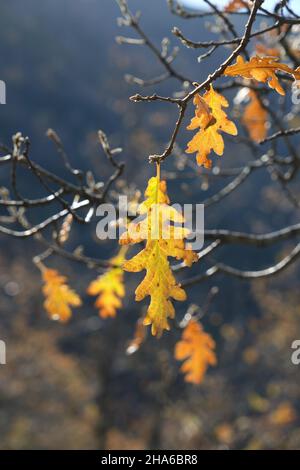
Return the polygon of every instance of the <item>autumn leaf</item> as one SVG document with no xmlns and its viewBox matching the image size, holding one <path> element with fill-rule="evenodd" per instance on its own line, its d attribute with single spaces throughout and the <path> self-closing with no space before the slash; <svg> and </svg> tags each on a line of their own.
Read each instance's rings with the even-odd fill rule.
<svg viewBox="0 0 300 470">
<path fill-rule="evenodd" d="M 175 346 L 175 358 L 184 362 L 180 369 L 185 375 L 185 381 L 197 384 L 201 383 L 209 365 L 214 366 L 217 362 L 216 356 L 214 351 L 215 343 L 211 336 L 203 330 L 202 325 L 198 323 L 198 321 L 191 319 L 183 331 L 182 338 Z"/>
<path fill-rule="evenodd" d="M 169 264 L 168 258 L 173 257 L 177 259 L 183 259 L 188 265 L 197 260 L 197 255 L 186 248 L 184 240 L 189 233 L 188 229 L 178 225 L 183 223 L 183 217 L 176 209 L 169 205 L 169 200 L 165 181 L 160 181 L 160 174 L 159 165 L 157 165 L 157 176 L 150 178 L 145 194 L 145 201 L 140 204 L 138 211 L 143 218 L 140 222 L 131 222 L 128 226 L 128 230 L 120 238 L 120 244 L 135 244 L 146 240 L 146 247 L 132 258 L 124 263 L 123 270 L 131 272 L 138 272 L 146 269 L 146 275 L 135 291 L 136 301 L 140 301 L 149 295 L 151 300 L 145 317 L 143 321 L 144 325 L 152 325 L 151 330 L 153 335 L 161 336 L 164 329 L 169 330 L 168 318 L 174 318 L 175 312 L 172 300 L 184 301 L 186 297 L 185 292 L 176 281 Z"/>
<path fill-rule="evenodd" d="M 300 78 L 300 69 L 293 70 L 287 65 L 279 63 L 277 58 L 267 57 L 260 57 L 256 56 L 251 58 L 249 62 L 245 61 L 242 56 L 238 56 L 237 59 L 236 64 L 227 67 L 224 72 L 224 75 L 229 76 L 234 76 L 238 75 L 250 79 L 254 79 L 260 82 L 268 84 L 270 88 L 275 89 L 280 95 L 285 95 L 285 91 L 280 84 L 278 78 L 275 73 L 277 71 L 281 71 L 293 76 L 295 80 Z"/>
<path fill-rule="evenodd" d="M 78 307 L 82 304 L 80 297 L 68 286 L 66 277 L 60 275 L 59 272 L 53 269 L 42 268 L 42 277 L 44 282 L 43 291 L 45 297 L 44 306 L 50 318 L 64 322 L 68 321 L 72 314 L 71 307 Z"/>
<path fill-rule="evenodd" d="M 99 316 L 103 318 L 111 317 L 115 317 L 118 309 L 122 307 L 122 299 L 125 295 L 125 289 L 123 281 L 124 275 L 122 267 L 127 249 L 126 247 L 122 247 L 118 255 L 111 259 L 110 261 L 113 267 L 109 269 L 103 274 L 99 276 L 89 284 L 87 291 L 88 294 L 93 296 L 98 295 L 97 299 L 94 306 L 99 310 Z"/>
<path fill-rule="evenodd" d="M 224 143 L 223 138 L 220 132 L 224 132 L 233 135 L 237 135 L 237 129 L 234 123 L 229 120 L 222 108 L 228 107 L 228 102 L 224 96 L 214 91 L 212 84 L 209 89 L 202 98 L 198 93 L 194 98 L 195 114 L 187 128 L 189 130 L 200 129 L 188 144 L 186 151 L 188 153 L 193 153 L 197 152 L 196 158 L 199 166 L 203 165 L 206 168 L 211 168 L 212 163 L 208 156 L 213 150 L 217 155 L 222 156 L 224 151 Z"/>
<path fill-rule="evenodd" d="M 295 409 L 291 403 L 287 402 L 282 402 L 271 414 L 270 416 L 270 420 L 273 425 L 280 426 L 284 426 L 290 424 L 296 420 L 297 418 L 297 414 Z"/>
<path fill-rule="evenodd" d="M 243 124 L 245 125 L 248 131 L 250 136 L 256 143 L 266 138 L 267 132 L 267 122 L 268 114 L 266 110 L 262 105 L 255 92 L 251 90 L 248 93 L 250 99 L 249 103 L 245 108 L 242 119 Z"/>
<path fill-rule="evenodd" d="M 248 2 L 245 0 L 230 0 L 230 2 L 225 6 L 224 11 L 227 12 L 235 12 L 241 9 L 249 6 Z"/>
</svg>

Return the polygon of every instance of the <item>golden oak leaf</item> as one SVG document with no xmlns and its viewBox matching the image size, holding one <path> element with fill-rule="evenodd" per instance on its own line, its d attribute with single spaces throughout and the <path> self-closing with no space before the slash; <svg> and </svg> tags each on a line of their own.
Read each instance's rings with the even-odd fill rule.
<svg viewBox="0 0 300 470">
<path fill-rule="evenodd" d="M 161 335 L 164 329 L 169 330 L 168 318 L 174 318 L 175 312 L 171 299 L 182 301 L 186 299 L 185 292 L 176 281 L 169 264 L 168 257 L 185 260 L 189 265 L 198 259 L 195 253 L 187 255 L 184 239 L 188 234 L 188 230 L 182 226 L 171 225 L 171 222 L 182 223 L 184 218 L 176 209 L 168 205 L 169 200 L 165 181 L 160 181 L 159 166 L 157 176 L 150 179 L 145 194 L 146 200 L 139 207 L 139 213 L 144 215 L 144 219 L 136 223 L 131 222 L 128 227 L 128 231 L 121 236 L 120 244 L 138 243 L 146 240 L 146 247 L 132 258 L 124 263 L 123 270 L 131 272 L 138 272 L 146 269 L 146 275 L 135 291 L 136 300 L 141 302 L 146 296 L 150 296 L 150 304 L 143 322 L 144 325 L 152 325 L 151 330 L 153 335 Z"/>
<path fill-rule="evenodd" d="M 87 291 L 88 294 L 93 296 L 98 295 L 97 299 L 94 306 L 99 310 L 99 316 L 103 318 L 112 317 L 116 316 L 117 309 L 122 307 L 122 299 L 125 295 L 125 289 L 123 281 L 124 275 L 122 267 L 125 258 L 126 248 L 122 247 L 118 255 L 110 260 L 113 266 L 113 267 L 109 269 L 103 274 L 99 276 L 89 284 Z"/>
<path fill-rule="evenodd" d="M 255 92 L 251 90 L 249 92 L 250 101 L 245 108 L 242 120 L 248 131 L 250 136 L 256 143 L 266 138 L 267 133 L 267 122 L 268 114 L 266 110 L 262 105 Z"/>
<path fill-rule="evenodd" d="M 235 12 L 241 9 L 249 6 L 248 2 L 245 0 L 230 0 L 230 2 L 225 6 L 224 11 L 227 12 Z"/>
<path fill-rule="evenodd" d="M 216 356 L 214 351 L 215 343 L 211 336 L 203 330 L 202 326 L 197 321 L 192 319 L 188 323 L 183 332 L 181 340 L 175 345 L 175 358 L 184 362 L 180 369 L 185 375 L 185 381 L 198 384 L 202 381 L 209 365 L 214 366 L 217 362 Z"/>
<path fill-rule="evenodd" d="M 57 270 L 44 268 L 42 271 L 42 275 L 44 283 L 43 290 L 45 297 L 44 306 L 50 318 L 64 322 L 68 321 L 72 314 L 70 306 L 76 307 L 80 306 L 82 302 L 79 296 L 71 289 L 69 287 L 66 282 L 67 281 L 66 277 L 60 275 Z"/>
<path fill-rule="evenodd" d="M 233 135 L 237 135 L 237 129 L 234 123 L 229 120 L 222 108 L 228 107 L 228 102 L 224 96 L 214 91 L 212 84 L 203 97 L 197 94 L 194 98 L 194 103 L 196 107 L 195 111 L 195 115 L 186 129 L 191 130 L 200 129 L 188 143 L 186 153 L 193 153 L 197 152 L 196 158 L 199 166 L 203 165 L 206 168 L 211 168 L 212 163 L 208 156 L 213 150 L 217 155 L 222 156 L 224 151 L 224 143 L 223 138 L 220 132 L 224 132 Z"/>
<path fill-rule="evenodd" d="M 275 89 L 280 95 L 285 95 L 285 91 L 280 84 L 277 76 L 276 75 L 276 71 L 281 71 L 293 76 L 295 80 L 300 78 L 300 71 L 298 67 L 295 71 L 285 64 L 279 63 L 277 58 L 267 57 L 260 57 L 256 56 L 251 58 L 247 63 L 242 56 L 238 56 L 235 64 L 227 67 L 224 72 L 224 75 L 229 76 L 234 76 L 238 75 L 250 79 L 254 79 L 260 82 L 268 84 L 270 88 Z"/>
</svg>

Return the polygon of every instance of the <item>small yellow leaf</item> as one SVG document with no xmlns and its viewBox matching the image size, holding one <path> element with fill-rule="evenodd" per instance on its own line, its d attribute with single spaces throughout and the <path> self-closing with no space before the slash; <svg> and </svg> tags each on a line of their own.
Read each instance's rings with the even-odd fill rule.
<svg viewBox="0 0 300 470">
<path fill-rule="evenodd" d="M 220 131 L 233 135 L 237 135 L 237 129 L 234 123 L 229 120 L 222 108 L 228 107 L 228 103 L 225 97 L 214 91 L 212 84 L 209 90 L 203 96 L 197 95 L 194 97 L 195 115 L 192 119 L 190 124 L 186 129 L 191 130 L 200 129 L 188 143 L 186 153 L 193 153 L 197 152 L 196 158 L 198 165 L 207 168 L 211 168 L 212 162 L 208 157 L 212 150 L 218 155 L 222 157 L 224 150 L 224 142 Z"/>
<path fill-rule="evenodd" d="M 278 78 L 275 73 L 277 70 L 284 72 L 293 76 L 295 80 L 300 78 L 300 72 L 299 68 L 295 70 L 284 64 L 279 63 L 277 58 L 267 57 L 260 57 L 256 56 L 251 58 L 249 62 L 245 61 L 242 56 L 238 56 L 235 64 L 226 68 L 224 75 L 229 76 L 236 76 L 238 75 L 250 79 L 254 79 L 260 82 L 268 84 L 270 88 L 275 89 L 280 95 L 285 95 L 285 91 L 280 84 Z"/>
<path fill-rule="evenodd" d="M 183 360 L 185 361 L 181 367 L 181 371 L 185 374 L 185 381 L 197 384 L 201 383 L 209 365 L 214 366 L 217 362 L 216 356 L 214 350 L 215 346 L 215 342 L 209 334 L 204 332 L 202 326 L 197 321 L 192 319 L 185 328 L 182 335 L 182 339 L 176 344 L 175 351 L 175 358 L 178 360 Z"/>
<path fill-rule="evenodd" d="M 44 306 L 50 318 L 64 322 L 68 321 L 72 314 L 71 306 L 77 307 L 81 305 L 81 298 L 71 289 L 70 289 L 66 282 L 66 277 L 60 275 L 57 270 L 44 268 L 42 271 L 42 275 L 44 283 L 43 292 L 46 298 L 44 304 Z"/>
<path fill-rule="evenodd" d="M 98 295 L 95 306 L 99 311 L 99 316 L 103 318 L 112 317 L 116 316 L 117 309 L 122 308 L 122 303 L 121 299 L 125 296 L 125 289 L 123 281 L 124 275 L 122 267 L 127 249 L 122 247 L 118 255 L 110 260 L 113 267 L 103 274 L 99 276 L 89 284 L 87 291 L 88 294 L 93 296 Z"/>
</svg>

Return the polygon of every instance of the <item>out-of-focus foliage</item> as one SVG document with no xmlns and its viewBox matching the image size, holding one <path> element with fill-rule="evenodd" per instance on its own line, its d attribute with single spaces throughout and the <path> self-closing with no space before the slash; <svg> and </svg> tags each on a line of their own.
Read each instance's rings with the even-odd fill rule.
<svg viewBox="0 0 300 470">
<path fill-rule="evenodd" d="M 224 11 L 229 12 L 235 12 L 243 8 L 248 8 L 249 6 L 249 2 L 246 0 L 229 0 L 229 3 L 225 6 Z"/>
<path fill-rule="evenodd" d="M 245 108 L 242 120 L 248 131 L 250 136 L 254 141 L 258 142 L 262 140 L 266 137 L 267 131 L 267 121 L 268 113 L 262 105 L 255 92 L 251 90 L 248 92 L 249 98 L 249 102 Z"/>
<path fill-rule="evenodd" d="M 125 256 L 127 249 L 123 246 L 117 256 L 113 257 L 109 262 L 114 266 L 89 284 L 87 291 L 88 294 L 93 296 L 97 294 L 97 299 L 94 306 L 99 310 L 99 314 L 102 318 L 115 317 L 118 309 L 122 307 L 122 303 L 121 299 L 125 296 L 124 275 L 122 265 L 125 259 Z"/>
<path fill-rule="evenodd" d="M 215 346 L 215 343 L 211 336 L 203 331 L 202 325 L 195 320 L 190 320 L 183 332 L 181 340 L 176 344 L 175 351 L 175 357 L 177 360 L 184 361 L 183 365 L 181 366 L 181 370 L 185 375 L 186 382 L 190 382 L 198 385 L 203 379 L 209 365 L 214 366 L 217 362 L 214 350 Z"/>
</svg>

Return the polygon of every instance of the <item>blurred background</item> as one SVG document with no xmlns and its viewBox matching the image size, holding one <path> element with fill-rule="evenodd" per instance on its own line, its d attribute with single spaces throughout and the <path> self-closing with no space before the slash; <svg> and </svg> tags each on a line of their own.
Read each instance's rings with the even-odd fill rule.
<svg viewBox="0 0 300 470">
<path fill-rule="evenodd" d="M 175 328 L 158 340 L 149 336 L 136 355 L 126 356 L 126 347 L 144 306 L 134 302 L 135 275 L 126 275 L 127 294 L 124 307 L 115 319 L 101 320 L 93 306 L 94 299 L 84 293 L 95 273 L 55 256 L 47 263 L 70 277 L 70 283 L 82 296 L 85 305 L 75 311 L 69 324 L 61 325 L 48 319 L 43 307 L 40 274 L 30 259 L 42 250 L 33 240 L 14 240 L 0 235 L 0 338 L 7 344 L 7 364 L 0 367 L 0 449 L 220 449 L 300 448 L 299 368 L 291 363 L 291 343 L 300 337 L 299 288 L 299 267 L 294 265 L 273 280 L 247 282 L 219 277 L 190 289 L 188 302 L 176 308 L 178 318 L 182 317 L 190 304 L 204 305 L 211 287 L 217 286 L 219 291 L 202 321 L 217 343 L 218 366 L 210 370 L 201 386 L 185 384 L 173 356 L 174 345 L 181 333 Z M 0 141 L 10 146 L 12 134 L 20 131 L 31 138 L 31 158 L 49 169 L 63 175 L 64 171 L 55 149 L 45 135 L 48 128 L 54 128 L 62 139 L 73 165 L 85 170 L 92 169 L 97 179 L 105 181 L 111 173 L 97 140 L 97 129 L 104 129 L 113 145 L 124 147 L 122 158 L 126 164 L 124 179 L 115 190 L 122 191 L 122 185 L 131 185 L 143 191 L 153 168 L 147 163 L 149 154 L 159 152 L 164 146 L 176 117 L 172 107 L 159 104 L 134 104 L 127 98 L 141 89 L 124 82 L 124 74 L 129 73 L 146 78 L 161 73 L 160 67 L 147 49 L 116 44 L 115 35 L 128 33 L 119 29 L 116 23 L 119 12 L 114 0 L 11 0 L 2 4 L 0 25 L 1 78 L 7 85 L 7 104 L 0 106 Z M 295 210 L 266 172 L 254 173 L 241 189 L 206 211 L 206 228 L 225 228 L 260 233 L 278 229 L 297 222 Z M 141 8 L 143 28 L 157 45 L 165 35 L 177 46 L 169 30 L 176 24 L 194 40 L 214 38 L 214 33 L 206 28 L 207 19 L 186 22 L 170 13 L 164 0 L 128 1 L 132 9 Z M 204 177 L 191 170 L 182 172 L 175 158 L 170 157 L 163 168 L 173 202 L 201 202 L 222 187 L 223 180 Z M 290 242 L 265 249 L 239 246 L 222 248 L 220 259 L 242 269 L 261 269 L 276 261 L 287 247 Z M 177 69 L 200 82 L 222 59 L 223 50 L 199 65 L 196 51 L 184 49 L 176 61 Z M 90 226 L 73 231 L 68 248 L 83 244 L 87 255 L 108 258 L 115 253 L 116 246 L 111 246 L 111 253 L 96 238 L 96 219 Z M 223 168 L 242 165 L 251 157 L 248 148 L 229 139 L 224 157 L 215 162 Z M 21 178 L 21 192 L 28 197 L 42 196 L 41 191 L 28 176 Z M 178 84 L 172 80 L 154 88 L 164 95 L 178 91 Z M 0 184 L 7 187 L 10 175 L 1 166 Z M 182 129 L 178 143 L 184 148 L 188 135 Z M 242 28 L 243 18 L 236 18 L 236 28 Z M 50 215 L 43 208 L 42 217 Z"/>
</svg>

